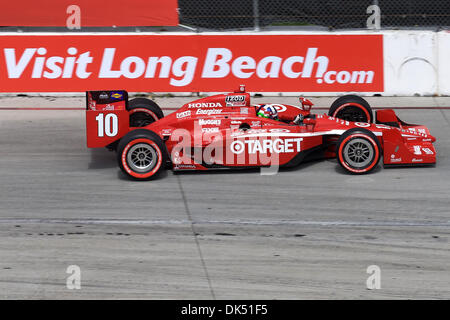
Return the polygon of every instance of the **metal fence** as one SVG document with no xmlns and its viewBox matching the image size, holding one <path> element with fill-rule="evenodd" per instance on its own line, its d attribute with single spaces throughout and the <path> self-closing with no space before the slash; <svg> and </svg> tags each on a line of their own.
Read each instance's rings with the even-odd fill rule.
<svg viewBox="0 0 450 320">
<path fill-rule="evenodd" d="M 434 0 L 429 1 L 419 0 L 178 0 L 180 17 L 180 23 L 188 26 L 215 30 L 234 29 L 254 29 L 284 26 L 305 27 L 333 29 L 362 28 L 367 28 L 367 21 L 373 12 L 367 13 L 368 6 L 378 5 L 380 14 L 380 22 L 381 28 L 394 28 L 398 29 L 411 28 L 450 28 L 450 0 Z"/>
</svg>

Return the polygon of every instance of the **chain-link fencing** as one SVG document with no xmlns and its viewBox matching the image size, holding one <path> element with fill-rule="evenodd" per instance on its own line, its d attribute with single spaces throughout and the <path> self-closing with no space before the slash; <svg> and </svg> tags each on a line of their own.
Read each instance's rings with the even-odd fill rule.
<svg viewBox="0 0 450 320">
<path fill-rule="evenodd" d="M 381 28 L 392 28 L 396 29 L 413 28 L 450 28 L 450 0 L 433 0 L 429 1 L 417 0 L 272 0 L 178 0 L 179 5 L 180 23 L 188 26 L 215 30 L 234 29 L 251 29 L 267 28 L 283 26 L 323 28 L 330 29 L 367 28 L 367 21 L 371 15 L 376 14 L 373 10 L 368 13 L 368 6 L 378 5 L 379 9 L 379 14 Z"/>
</svg>

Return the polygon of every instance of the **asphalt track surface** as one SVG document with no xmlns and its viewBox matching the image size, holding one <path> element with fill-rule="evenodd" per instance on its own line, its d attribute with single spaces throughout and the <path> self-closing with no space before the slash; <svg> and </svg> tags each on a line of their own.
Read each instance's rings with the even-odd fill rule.
<svg viewBox="0 0 450 320">
<path fill-rule="evenodd" d="M 426 124 L 437 138 L 438 161 L 435 167 L 419 168 L 383 169 L 380 165 L 373 174 L 362 176 L 347 175 L 333 159 L 305 164 L 294 169 L 284 170 L 273 176 L 260 175 L 258 170 L 230 172 L 186 173 L 175 174 L 169 171 L 158 181 L 138 182 L 127 180 L 119 171 L 114 154 L 104 149 L 88 150 L 85 145 L 84 98 L 2 98 L 0 104 L 0 299 L 65 299 L 122 298 L 178 299 L 434 299 L 450 299 L 450 98 L 368 98 L 374 107 L 395 107 L 399 116 L 407 122 Z M 67 268 L 70 264 L 81 267 L 81 290 L 66 289 Z M 375 264 L 381 268 L 381 290 L 368 290 L 366 268 Z M 193 98 L 156 98 L 166 113 Z M 320 114 L 329 106 L 333 98 L 315 98 Z M 267 98 L 254 101 L 296 103 L 296 98 Z"/>
</svg>

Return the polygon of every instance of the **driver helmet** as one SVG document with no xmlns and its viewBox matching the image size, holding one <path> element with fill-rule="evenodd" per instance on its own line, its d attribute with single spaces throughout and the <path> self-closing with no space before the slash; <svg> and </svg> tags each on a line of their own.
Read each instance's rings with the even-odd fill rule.
<svg viewBox="0 0 450 320">
<path fill-rule="evenodd" d="M 257 116 L 274 120 L 278 120 L 278 113 L 275 107 L 274 107 L 270 105 L 261 105 L 257 110 Z"/>
</svg>

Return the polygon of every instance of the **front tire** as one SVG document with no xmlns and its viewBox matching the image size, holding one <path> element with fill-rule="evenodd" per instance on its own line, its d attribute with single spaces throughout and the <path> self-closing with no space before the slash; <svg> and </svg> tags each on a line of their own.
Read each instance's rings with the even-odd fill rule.
<svg viewBox="0 0 450 320">
<path fill-rule="evenodd" d="M 358 122 L 362 122 L 373 123 L 373 113 L 371 108 L 369 104 L 366 100 L 361 97 L 354 95 L 346 95 L 341 97 L 334 101 L 329 110 L 328 115 L 333 117 L 338 118 L 349 121 Z"/>
<path fill-rule="evenodd" d="M 163 141 L 157 134 L 151 131 L 143 129 L 138 129 L 130 132 L 120 140 L 117 150 L 117 158 L 118 164 L 122 172 L 133 179 L 140 180 L 148 180 L 156 178 L 164 169 L 167 158 L 167 152 Z"/>
<path fill-rule="evenodd" d="M 130 116 L 130 127 L 144 127 L 164 117 L 164 115 L 160 107 L 153 101 L 149 99 L 143 98 L 136 98 L 128 101 L 128 108 Z"/>
<path fill-rule="evenodd" d="M 382 151 L 380 144 L 376 136 L 369 130 L 361 128 L 355 128 L 346 131 L 337 141 L 337 160 L 342 167 L 349 172 L 355 174 L 365 174 L 371 172 L 377 165 L 381 157 Z"/>
</svg>

